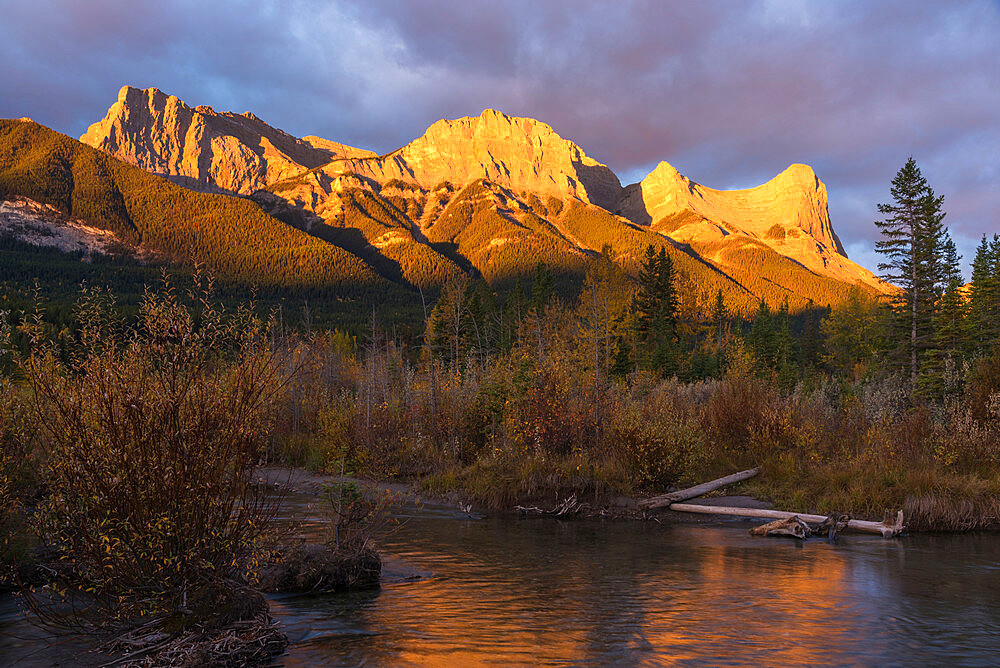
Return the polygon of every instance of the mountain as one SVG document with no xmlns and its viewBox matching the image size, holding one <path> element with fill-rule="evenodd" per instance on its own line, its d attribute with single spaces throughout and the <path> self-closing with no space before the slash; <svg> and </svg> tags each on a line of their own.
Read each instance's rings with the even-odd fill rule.
<svg viewBox="0 0 1000 668">
<path fill-rule="evenodd" d="M 480 276 L 501 290 L 530 277 L 539 261 L 547 263 L 564 293 L 577 290 L 591 258 L 609 244 L 618 263 L 634 277 L 648 245 L 665 249 L 674 261 L 688 305 L 706 311 L 721 289 L 732 312 L 751 313 L 763 299 L 775 308 L 786 302 L 792 310 L 840 302 L 857 286 L 874 293 L 891 289 L 847 257 L 829 219 L 826 188 L 808 165 L 793 165 L 764 185 L 740 191 L 717 191 L 689 180 L 669 164 L 661 162 L 642 182 L 623 187 L 614 172 L 542 122 L 487 110 L 478 116 L 438 121 L 406 146 L 382 156 L 314 137 L 293 138 L 250 114 L 217 113 L 206 107 L 193 107 L 158 90 L 124 87 L 104 120 L 92 126 L 82 140 L 124 161 L 201 191 L 226 191 L 231 206 L 250 207 L 286 232 L 299 234 L 294 243 L 345 253 L 337 263 L 336 275 L 386 279 L 397 290 L 435 293 L 444 283 L 466 274 Z M 238 237 L 219 237 L 219 244 L 242 244 Z"/>
<path fill-rule="evenodd" d="M 22 252 L 24 244 L 44 245 L 32 237 L 61 237 L 60 249 L 140 259 L 202 264 L 228 285 L 257 289 L 260 295 L 276 304 L 286 297 L 298 308 L 308 299 L 335 305 L 333 323 L 370 318 L 371 302 L 405 304 L 412 301 L 409 294 L 371 268 L 365 261 L 335 244 L 309 234 L 267 214 L 249 198 L 197 192 L 168 181 L 28 120 L 0 120 L 0 200 L 5 221 L 4 245 L 15 241 L 18 255 L 4 259 L 5 270 L 15 262 L 38 269 Z M 52 280 L 50 273 L 35 271 L 36 279 Z"/>
<path fill-rule="evenodd" d="M 629 219 L 706 254 L 720 256 L 719 251 L 749 242 L 763 245 L 800 264 L 814 273 L 850 283 L 861 282 L 877 289 L 884 286 L 871 272 L 848 259 L 841 242 L 834 231 L 829 218 L 826 188 L 809 165 L 793 164 L 765 184 L 746 190 L 723 191 L 711 189 L 690 180 L 666 162 L 662 162 L 639 183 L 625 187 L 617 206 L 617 212 Z"/>
<path fill-rule="evenodd" d="M 155 88 L 141 90 L 125 85 L 103 120 L 91 125 L 80 141 L 148 171 L 200 191 L 249 194 L 274 182 L 336 159 L 373 156 L 372 152 L 354 148 L 317 137 L 296 138 L 268 125 L 251 113 L 216 112 L 209 106 L 190 107 L 175 96 L 165 94 Z"/>
</svg>

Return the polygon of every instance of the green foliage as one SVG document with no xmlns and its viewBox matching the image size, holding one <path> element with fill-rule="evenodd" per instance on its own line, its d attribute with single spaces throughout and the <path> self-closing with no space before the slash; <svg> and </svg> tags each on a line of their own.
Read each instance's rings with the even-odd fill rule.
<svg viewBox="0 0 1000 668">
<path fill-rule="evenodd" d="M 975 358 L 989 353 L 993 344 L 1000 339 L 1000 236 L 996 235 L 990 241 L 984 234 L 972 264 L 972 274 L 968 297 L 968 325 L 969 329 L 966 350 L 971 357 Z"/>
<path fill-rule="evenodd" d="M 869 294 L 860 290 L 855 290 L 849 294 L 847 301 L 833 308 L 823 320 L 821 326 L 821 332 L 825 342 L 825 351 L 822 358 L 828 368 L 848 371 L 857 376 L 862 374 L 874 364 L 889 342 L 885 326 L 886 320 L 883 306 Z"/>
<path fill-rule="evenodd" d="M 678 317 L 678 298 L 675 285 L 676 278 L 672 260 L 663 247 L 657 252 L 651 244 L 646 250 L 645 260 L 641 266 L 639 276 L 639 289 L 635 297 L 636 325 L 639 332 L 647 340 L 657 342 L 674 335 Z"/>
<path fill-rule="evenodd" d="M 893 303 L 896 316 L 896 332 L 901 344 L 893 351 L 899 364 L 908 370 L 912 382 L 916 385 L 920 369 L 933 345 L 933 324 L 938 300 L 949 277 L 957 273 L 957 256 L 947 257 L 946 250 L 951 241 L 943 224 L 942 197 L 936 196 L 911 156 L 893 179 L 890 190 L 894 202 L 877 206 L 884 219 L 875 222 L 883 237 L 876 243 L 876 250 L 887 258 L 879 266 L 884 279 L 903 288 Z"/>
</svg>

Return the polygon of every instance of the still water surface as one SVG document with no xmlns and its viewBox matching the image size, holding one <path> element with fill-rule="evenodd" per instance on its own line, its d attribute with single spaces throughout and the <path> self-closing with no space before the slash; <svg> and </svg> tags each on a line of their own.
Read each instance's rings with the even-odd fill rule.
<svg viewBox="0 0 1000 668">
<path fill-rule="evenodd" d="M 799 665 L 1000 665 L 1000 534 L 920 535 L 893 540 L 849 534 L 837 542 L 752 538 L 743 521 L 719 521 L 706 524 L 499 518 L 472 520 L 445 507 L 404 510 L 405 526 L 382 542 L 385 564 L 382 588 L 344 595 L 271 597 L 272 612 L 282 621 L 293 644 L 279 662 L 288 666 L 339 665 Z M 7 600 L 0 607 L 0 664 L 73 665 L 73 645 L 40 646 Z M 288 499 L 288 512 L 315 518 L 318 512 L 302 497 Z M 321 530 L 316 519 L 306 524 L 305 532 Z"/>
<path fill-rule="evenodd" d="M 842 536 L 837 543 L 750 537 L 744 521 L 721 521 L 708 524 L 490 518 L 473 521 L 446 509 L 425 509 L 410 515 L 404 527 L 382 543 L 386 558 L 383 586 L 377 591 L 319 598 L 277 597 L 271 606 L 286 624 L 294 644 L 282 661 L 291 666 L 329 664 L 410 665 L 543 664 L 644 665 L 1000 665 L 1000 534 L 920 535 L 893 540 L 857 535 Z"/>
</svg>

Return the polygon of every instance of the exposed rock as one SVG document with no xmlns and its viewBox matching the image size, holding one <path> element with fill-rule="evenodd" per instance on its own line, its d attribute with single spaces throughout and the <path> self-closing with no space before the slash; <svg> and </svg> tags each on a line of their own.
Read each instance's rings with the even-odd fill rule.
<svg viewBox="0 0 1000 668">
<path fill-rule="evenodd" d="M 777 306 L 788 295 L 799 296 L 799 303 L 839 292 L 826 287 L 830 280 L 892 290 L 866 269 L 849 260 L 829 218 L 826 188 L 810 167 L 796 163 L 763 185 L 745 190 L 719 191 L 694 183 L 664 161 L 639 183 L 623 188 L 614 173 L 544 123 L 487 109 L 480 116 L 437 121 L 417 139 L 382 157 L 314 136 L 298 139 L 268 126 L 252 114 L 218 113 L 204 106 L 194 108 L 157 90 L 125 87 L 103 121 L 92 126 L 82 140 L 115 156 L 196 189 L 252 193 L 262 208 L 288 223 L 349 249 L 391 279 L 430 288 L 459 271 L 478 271 L 484 276 L 510 276 L 512 260 L 558 246 L 559 258 L 596 252 L 601 244 L 586 246 L 565 222 L 566 211 L 600 207 L 623 218 L 604 217 L 607 225 L 627 225 L 633 256 L 644 241 L 635 239 L 633 224 L 652 234 L 650 241 L 668 237 L 732 280 L 732 290 L 748 292 Z M 464 233 L 473 218 L 493 221 L 491 238 Z M 467 196 L 480 180 L 486 202 Z M 460 204 L 464 223 L 457 223 L 454 202 Z"/>
<path fill-rule="evenodd" d="M 97 228 L 77 219 L 66 216 L 50 205 L 46 205 L 24 197 L 20 197 L 0 202 L 0 236 L 9 236 L 30 245 L 54 248 L 65 253 L 82 253 L 85 260 L 96 254 L 101 255 L 116 253 L 139 254 L 137 250 L 122 243 L 113 232 Z"/>
<path fill-rule="evenodd" d="M 437 121 L 420 137 L 395 152 L 378 158 L 339 160 L 323 167 L 323 171 L 332 177 L 343 174 L 351 174 L 383 184 L 395 180 L 414 183 L 428 190 L 445 181 L 461 186 L 483 178 L 515 192 L 525 191 L 564 198 L 574 198 L 608 208 L 616 201 L 621 186 L 617 177 L 609 168 L 586 155 L 579 146 L 561 137 L 549 126 L 533 119 L 512 117 L 488 108 L 480 116 Z"/>
<path fill-rule="evenodd" d="M 662 162 L 639 183 L 624 188 L 618 203 L 617 212 L 636 223 L 665 234 L 682 243 L 719 241 L 730 235 L 742 235 L 759 241 L 816 273 L 851 283 L 859 281 L 880 289 L 887 287 L 868 270 L 849 260 L 841 242 L 834 231 L 829 218 L 826 188 L 809 165 L 793 164 L 768 182 L 750 189 L 722 191 L 709 188 L 690 180 L 666 162 Z"/>
<path fill-rule="evenodd" d="M 314 137 L 299 139 L 268 125 L 251 113 L 216 112 L 209 106 L 190 107 L 177 97 L 165 94 L 155 88 L 141 90 L 125 85 L 103 120 L 90 126 L 81 141 L 150 172 L 168 177 L 181 184 L 202 191 L 219 191 L 248 194 L 273 183 L 338 158 L 375 155 L 370 152 Z"/>
</svg>

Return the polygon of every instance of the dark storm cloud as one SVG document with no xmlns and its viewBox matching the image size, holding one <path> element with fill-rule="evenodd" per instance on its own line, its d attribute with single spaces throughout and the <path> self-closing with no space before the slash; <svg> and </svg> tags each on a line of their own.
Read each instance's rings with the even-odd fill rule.
<svg viewBox="0 0 1000 668">
<path fill-rule="evenodd" d="M 238 111 L 250 109 L 269 122 L 295 134 L 315 134 L 382 151 L 402 146 L 438 118 L 477 114 L 486 106 L 543 120 L 630 180 L 636 179 L 665 158 L 694 179 L 715 187 L 746 187 L 761 182 L 794 161 L 812 164 L 829 188 L 833 221 L 849 249 L 871 267 L 874 203 L 887 199 L 889 179 L 911 153 L 945 201 L 952 230 L 968 256 L 979 234 L 1000 229 L 1000 4 L 993 2 L 914 3 L 910 2 L 643 2 L 513 1 L 505 3 L 383 0 L 349 3 L 301 0 L 262 2 L 183 0 L 172 2 L 33 0 L 0 3 L 0 116 L 29 116 L 76 137 L 104 114 L 122 83 L 158 87 L 191 103 Z"/>
</svg>

